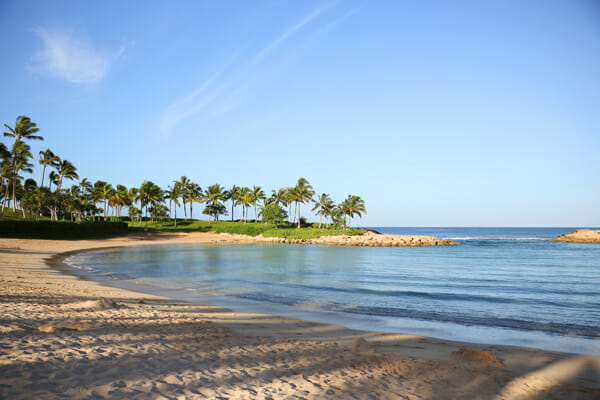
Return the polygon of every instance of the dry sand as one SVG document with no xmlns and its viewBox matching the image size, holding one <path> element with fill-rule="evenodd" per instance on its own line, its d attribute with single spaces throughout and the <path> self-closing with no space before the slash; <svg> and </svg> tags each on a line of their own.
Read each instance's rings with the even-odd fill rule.
<svg viewBox="0 0 600 400">
<path fill-rule="evenodd" d="M 0 239 L 0 399 L 98 398 L 157 399 L 351 399 L 600 399 L 600 358 L 505 346 L 489 346 L 452 342 L 410 335 L 357 332 L 337 326 L 290 320 L 268 315 L 236 313 L 210 305 L 184 303 L 104 286 L 69 275 L 47 265 L 44 260 L 62 252 L 102 247 L 170 243 L 211 243 L 225 241 L 219 234 L 187 234 L 133 235 L 126 238 L 103 240 L 68 241 Z"/>
</svg>

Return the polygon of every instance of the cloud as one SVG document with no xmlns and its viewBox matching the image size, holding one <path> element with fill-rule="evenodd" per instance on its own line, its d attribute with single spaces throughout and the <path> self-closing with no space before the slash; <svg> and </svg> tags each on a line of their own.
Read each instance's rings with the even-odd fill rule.
<svg viewBox="0 0 600 400">
<path fill-rule="evenodd" d="M 34 54 L 28 67 L 31 71 L 42 74 L 66 80 L 70 82 L 79 84 L 86 83 L 93 83 L 101 80 L 107 72 L 111 62 L 109 58 L 93 47 L 91 43 L 83 38 L 72 34 L 40 28 L 33 30 L 43 42 L 43 48 Z M 117 55 L 118 58 L 124 50 L 123 46 Z"/>
<path fill-rule="evenodd" d="M 246 89 L 248 84 L 247 80 L 252 68 L 262 63 L 268 55 L 307 24 L 337 4 L 340 0 L 336 0 L 317 8 L 272 40 L 252 57 L 249 62 L 234 74 L 230 75 L 228 80 L 216 87 L 212 88 L 230 67 L 235 57 L 230 58 L 226 64 L 197 88 L 182 98 L 169 105 L 163 115 L 159 127 L 162 136 L 170 136 L 175 128 L 180 122 L 212 104 L 216 100 L 226 96 L 225 107 L 213 114 L 216 115 L 221 114 L 235 103 L 238 95 Z M 232 86 L 237 83 L 236 88 Z"/>
</svg>

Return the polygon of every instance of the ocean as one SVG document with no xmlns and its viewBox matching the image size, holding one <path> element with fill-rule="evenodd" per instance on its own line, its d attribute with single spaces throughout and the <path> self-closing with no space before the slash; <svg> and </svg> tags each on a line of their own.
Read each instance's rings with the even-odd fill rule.
<svg viewBox="0 0 600 400">
<path fill-rule="evenodd" d="M 568 228 L 373 228 L 381 233 L 429 235 L 459 241 L 459 246 L 410 248 L 396 247 L 341 247 L 312 245 L 240 244 L 220 246 L 143 246 L 77 254 L 67 260 L 75 272 L 112 285 L 164 295 L 182 300 L 209 302 L 242 311 L 264 312 L 318 322 L 334 323 L 361 330 L 419 334 L 448 340 L 522 346 L 600 356 L 600 245 L 550 242 L 550 238 L 575 230 Z M 139 286 L 135 281 L 148 283 Z"/>
</svg>

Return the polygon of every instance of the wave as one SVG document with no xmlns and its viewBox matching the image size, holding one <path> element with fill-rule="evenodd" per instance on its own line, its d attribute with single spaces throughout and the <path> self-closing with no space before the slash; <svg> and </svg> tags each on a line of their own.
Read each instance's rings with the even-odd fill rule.
<svg viewBox="0 0 600 400">
<path fill-rule="evenodd" d="M 267 295 L 263 293 L 248 293 L 241 295 L 235 295 L 234 297 L 295 307 L 303 309 L 313 309 L 343 313 L 383 317 L 408 318 L 417 320 L 461 324 L 459 325 L 492 327 L 530 331 L 539 331 L 564 335 L 596 338 L 600 338 L 600 333 L 597 326 L 593 326 L 581 324 L 559 324 L 551 322 L 545 322 L 487 316 L 483 317 L 467 315 L 458 313 L 415 310 L 401 308 L 389 307 L 350 305 L 332 302 L 316 301 L 312 299 L 295 298 L 273 295 Z"/>
</svg>

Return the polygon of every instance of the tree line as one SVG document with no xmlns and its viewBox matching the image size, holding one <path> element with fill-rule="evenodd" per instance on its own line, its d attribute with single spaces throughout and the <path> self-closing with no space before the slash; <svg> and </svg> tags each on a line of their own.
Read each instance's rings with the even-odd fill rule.
<svg viewBox="0 0 600 400">
<path fill-rule="evenodd" d="M 247 223 L 251 211 L 254 216 L 254 223 L 262 222 L 277 224 L 286 220 L 300 228 L 304 219 L 301 214 L 301 205 L 312 204 L 312 211 L 319 216 L 319 229 L 324 223 L 328 228 L 331 220 L 337 226 L 349 226 L 352 218 L 366 214 L 365 201 L 358 196 L 350 195 L 337 205 L 326 192 L 317 195 L 312 186 L 305 178 L 299 178 L 294 186 L 276 189 L 268 196 L 260 186 L 246 187 L 234 185 L 228 189 L 216 183 L 203 189 L 184 175 L 164 189 L 148 179 L 137 188 L 118 184 L 114 186 L 107 182 L 99 180 L 92 184 L 87 178 L 80 178 L 74 165 L 70 161 L 62 159 L 49 149 L 39 152 L 38 162 L 42 169 L 42 176 L 40 185 L 32 178 L 25 179 L 23 173 L 33 173 L 31 146 L 26 142 L 34 140 L 43 140 L 36 123 L 26 116 L 19 116 L 12 127 L 4 123 L 7 130 L 3 135 L 15 139 L 9 147 L 0 141 L 0 198 L 2 202 L 1 218 L 4 214 L 5 207 L 12 207 L 13 212 L 20 208 L 24 219 L 28 210 L 31 219 L 38 219 L 43 216 L 56 220 L 69 218 L 71 221 L 120 219 L 125 207 L 132 221 L 155 220 L 172 217 L 175 225 L 177 224 L 177 207 L 182 206 L 185 220 L 193 218 L 193 204 L 204 205 L 203 214 L 208 216 L 208 222 L 229 214 L 225 203 L 229 201 L 231 206 L 231 220 L 235 221 L 234 214 L 236 205 L 242 207 L 241 221 Z M 77 181 L 68 188 L 62 186 L 68 181 Z"/>
</svg>

